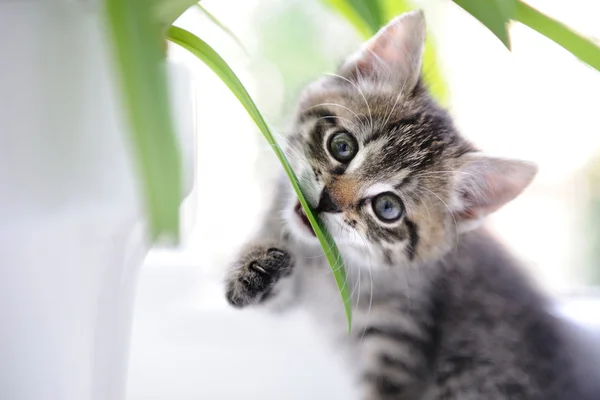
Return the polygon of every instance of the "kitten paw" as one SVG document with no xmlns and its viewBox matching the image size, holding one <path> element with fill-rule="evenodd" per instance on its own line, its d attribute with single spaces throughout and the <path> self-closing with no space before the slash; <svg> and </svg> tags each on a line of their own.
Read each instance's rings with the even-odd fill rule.
<svg viewBox="0 0 600 400">
<path fill-rule="evenodd" d="M 290 275 L 292 271 L 293 263 L 290 253 L 286 250 L 282 249 L 276 245 L 256 245 L 249 248 L 242 256 L 232 269 L 227 280 L 227 284 L 226 297 L 229 303 L 235 307 L 240 307 L 261 302 L 268 298 L 276 282 L 283 277 Z"/>
</svg>

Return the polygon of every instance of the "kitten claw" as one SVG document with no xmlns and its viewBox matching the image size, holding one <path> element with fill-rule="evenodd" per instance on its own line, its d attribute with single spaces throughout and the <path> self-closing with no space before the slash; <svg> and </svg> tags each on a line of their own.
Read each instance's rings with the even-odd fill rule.
<svg viewBox="0 0 600 400">
<path fill-rule="evenodd" d="M 266 270 L 260 266 L 257 262 L 254 261 L 249 264 L 249 268 L 266 275 L 267 274 L 268 274 Z"/>
<path fill-rule="evenodd" d="M 242 307 L 246 305 L 258 303 L 266 297 L 265 293 L 270 292 L 270 290 L 280 278 L 290 275 L 292 271 L 293 264 L 291 255 L 287 251 L 277 247 L 257 245 L 249 248 L 242 256 L 230 272 L 227 282 L 227 286 L 226 297 L 230 304 L 236 307 Z"/>
</svg>

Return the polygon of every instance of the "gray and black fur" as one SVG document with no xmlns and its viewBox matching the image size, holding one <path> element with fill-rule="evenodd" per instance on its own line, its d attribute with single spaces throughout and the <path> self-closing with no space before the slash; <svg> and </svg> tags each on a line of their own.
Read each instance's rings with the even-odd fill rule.
<svg viewBox="0 0 600 400">
<path fill-rule="evenodd" d="M 593 375 L 600 365 L 593 365 L 569 334 L 566 325 L 551 314 L 548 303 L 521 272 L 515 260 L 479 224 L 485 217 L 516 197 L 532 181 L 537 169 L 529 163 L 484 155 L 458 134 L 447 112 L 433 102 L 419 76 L 425 31 L 424 18 L 421 12 L 411 12 L 394 19 L 340 68 L 339 72 L 311 84 L 302 95 L 287 143 L 287 153 L 309 203 L 338 243 L 346 265 L 353 304 L 352 334 L 347 334 L 342 304 L 322 251 L 303 219 L 294 194 L 284 179 L 275 195 L 272 208 L 255 240 L 245 249 L 228 274 L 226 299 L 235 307 L 262 305 L 280 310 L 290 306 L 306 307 L 344 350 L 355 376 L 361 399 L 488 400 L 520 399 L 535 400 L 600 400 L 599 382 Z M 331 140 L 341 133 L 349 135 L 357 147 L 351 160 L 338 161 L 349 147 L 331 149 Z M 385 203 L 384 211 L 393 213 L 394 218 L 384 219 L 376 211 L 376 201 L 386 193 L 399 203 Z"/>
</svg>

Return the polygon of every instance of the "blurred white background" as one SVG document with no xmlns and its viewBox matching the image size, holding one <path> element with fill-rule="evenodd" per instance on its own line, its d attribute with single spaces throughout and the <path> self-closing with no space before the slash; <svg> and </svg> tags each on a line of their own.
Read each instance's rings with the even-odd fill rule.
<svg viewBox="0 0 600 400">
<path fill-rule="evenodd" d="M 254 399 L 352 399 L 349 383 L 338 356 L 324 345 L 304 315 L 270 316 L 259 312 L 231 310 L 225 303 L 221 284 L 224 268 L 256 226 L 270 192 L 270 182 L 280 168 L 256 128 L 228 89 L 204 66 L 180 48 L 172 47 L 171 58 L 187 66 L 193 75 L 197 107 L 197 188 L 182 209 L 187 240 L 181 251 L 151 251 L 141 272 L 135 313 L 129 383 L 129 400 Z M 498 155 L 519 157 L 539 163 L 540 174 L 527 193 L 491 218 L 490 224 L 500 237 L 524 260 L 529 271 L 547 291 L 562 297 L 591 291 L 600 274 L 600 266 L 590 254 L 600 224 L 593 201 L 596 197 L 590 171 L 600 157 L 600 73 L 577 61 L 570 53 L 518 23 L 511 26 L 512 53 L 475 20 L 452 3 L 439 0 L 419 1 L 426 12 L 429 26 L 435 38 L 451 94 L 450 108 L 461 131 L 481 148 Z M 241 39 L 249 55 L 194 9 L 185 14 L 177 24 L 201 36 L 219 51 L 240 77 L 274 126 L 281 131 L 294 97 L 301 85 L 323 72 L 329 72 L 360 43 L 354 30 L 316 0 L 205 0 L 201 3 Z M 576 28 L 587 36 L 600 37 L 600 3 L 596 0 L 529 0 L 530 5 Z"/>
</svg>

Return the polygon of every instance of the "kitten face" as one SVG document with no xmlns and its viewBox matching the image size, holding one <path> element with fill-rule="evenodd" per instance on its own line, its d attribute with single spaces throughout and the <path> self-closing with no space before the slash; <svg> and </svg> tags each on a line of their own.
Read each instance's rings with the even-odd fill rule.
<svg viewBox="0 0 600 400">
<path fill-rule="evenodd" d="M 439 257 L 455 242 L 460 231 L 487 213 L 479 206 L 485 204 L 492 211 L 499 201 L 503 203 L 513 198 L 529 183 L 535 171 L 528 163 L 477 156 L 473 147 L 457 133 L 448 114 L 433 102 L 419 79 L 425 30 L 422 12 L 412 12 L 395 19 L 344 64 L 339 71 L 310 85 L 301 97 L 293 129 L 289 138 L 287 153 L 310 205 L 317 213 L 344 253 L 353 256 L 368 257 L 373 266 L 391 267 Z M 301 212 L 297 199 L 292 197 L 285 217 L 292 233 L 303 240 L 316 243 L 316 239 Z M 516 171 L 514 179 L 502 182 L 507 169 Z"/>
<path fill-rule="evenodd" d="M 447 208 L 451 201 L 452 167 L 456 158 L 472 148 L 457 135 L 445 113 L 431 103 L 425 91 L 419 87 L 407 94 L 364 82 L 356 82 L 356 86 L 340 77 L 331 76 L 310 87 L 301 102 L 294 135 L 290 140 L 290 158 L 311 207 L 317 210 L 326 227 L 342 248 L 350 246 L 360 248 L 385 264 L 394 265 L 430 255 L 456 237 L 452 216 Z M 312 233 L 295 214 L 290 214 L 292 231 L 309 240 L 314 240 Z M 332 204 L 328 205 L 327 195 Z"/>
</svg>

